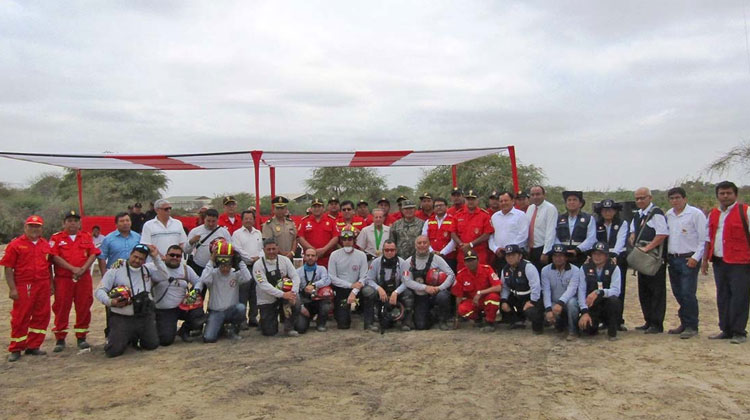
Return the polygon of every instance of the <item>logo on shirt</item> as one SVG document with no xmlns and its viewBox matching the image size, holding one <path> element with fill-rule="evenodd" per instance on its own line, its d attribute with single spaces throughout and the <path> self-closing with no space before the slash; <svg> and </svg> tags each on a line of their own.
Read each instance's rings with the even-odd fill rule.
<svg viewBox="0 0 750 420">
<path fill-rule="evenodd" d="M 357 265 L 352 265 L 352 271 L 359 271 L 359 268 L 361 268 Z"/>
</svg>

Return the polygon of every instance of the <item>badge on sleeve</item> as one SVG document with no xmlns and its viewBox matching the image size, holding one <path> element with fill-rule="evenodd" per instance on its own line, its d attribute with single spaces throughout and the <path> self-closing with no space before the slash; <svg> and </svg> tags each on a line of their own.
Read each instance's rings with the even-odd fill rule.
<svg viewBox="0 0 750 420">
<path fill-rule="evenodd" d="M 256 272 L 254 274 L 255 280 L 259 283 L 265 282 L 264 281 L 263 274 L 261 270 L 256 270 Z"/>
<path fill-rule="evenodd" d="M 280 232 L 281 231 L 281 227 L 277 225 L 275 228 L 276 232 Z"/>
</svg>

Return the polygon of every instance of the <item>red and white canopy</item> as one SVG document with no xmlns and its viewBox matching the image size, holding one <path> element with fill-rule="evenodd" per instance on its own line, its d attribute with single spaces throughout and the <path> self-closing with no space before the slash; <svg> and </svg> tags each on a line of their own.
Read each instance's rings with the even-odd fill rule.
<svg viewBox="0 0 750 420">
<path fill-rule="evenodd" d="M 254 167 L 254 158 L 258 158 L 260 165 L 270 167 L 373 167 L 400 166 L 430 166 L 453 165 L 487 155 L 496 154 L 508 149 L 508 147 L 422 151 L 401 150 L 397 151 L 313 152 L 246 151 L 164 155 L 104 154 L 92 155 L 52 154 L 0 152 L 0 157 L 15 159 L 75 169 L 112 169 L 138 170 L 150 169 L 173 170 L 232 169 Z"/>
</svg>

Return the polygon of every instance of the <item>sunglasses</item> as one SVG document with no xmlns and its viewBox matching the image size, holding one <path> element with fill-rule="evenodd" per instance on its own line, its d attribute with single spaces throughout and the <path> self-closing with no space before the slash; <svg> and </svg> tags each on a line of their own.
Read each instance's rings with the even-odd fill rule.
<svg viewBox="0 0 750 420">
<path fill-rule="evenodd" d="M 166 255 L 173 258 L 182 258 L 182 254 L 176 253 L 170 253 Z"/>
<path fill-rule="evenodd" d="M 164 208 L 160 208 L 160 210 L 169 211 L 173 210 L 172 209 L 172 207 L 162 207 Z"/>
<path fill-rule="evenodd" d="M 139 244 L 135 246 L 134 245 L 133 251 L 143 252 L 144 253 L 148 255 L 149 253 L 150 255 L 150 251 L 149 247 L 143 244 Z"/>
</svg>

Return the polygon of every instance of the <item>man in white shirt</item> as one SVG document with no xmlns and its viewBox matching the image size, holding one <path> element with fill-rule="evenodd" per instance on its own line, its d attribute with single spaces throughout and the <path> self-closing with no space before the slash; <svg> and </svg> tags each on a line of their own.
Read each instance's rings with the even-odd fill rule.
<svg viewBox="0 0 750 420">
<path fill-rule="evenodd" d="M 668 250 L 669 276 L 673 294 L 680 306 L 678 313 L 680 320 L 680 325 L 676 328 L 668 330 L 668 334 L 680 334 L 680 338 L 687 339 L 697 335 L 699 308 L 696 295 L 698 274 L 706 241 L 706 218 L 702 211 L 697 208 L 687 204 L 685 189 L 676 186 L 668 191 L 668 198 L 672 208 L 666 212 L 666 216 L 669 232 Z"/>
<path fill-rule="evenodd" d="M 244 210 L 241 214 L 242 222 L 243 226 L 232 234 L 231 240 L 234 247 L 248 267 L 252 267 L 255 262 L 263 255 L 263 241 L 261 231 L 255 228 L 255 212 L 251 210 Z M 258 326 L 257 318 L 258 312 L 258 308 L 256 298 L 255 282 L 253 281 L 240 285 L 239 294 L 239 302 L 245 304 L 249 311 L 247 323 L 241 324 L 241 329 L 245 329 L 247 326 L 254 327 Z"/>
<path fill-rule="evenodd" d="M 211 257 L 210 245 L 215 239 L 222 238 L 231 243 L 231 238 L 228 230 L 224 227 L 218 225 L 218 211 L 214 209 L 207 209 L 204 219 L 204 224 L 196 227 L 189 232 L 188 236 L 188 241 L 184 249 L 185 253 L 189 256 L 187 263 L 195 271 L 198 276 L 201 276 L 204 269 Z"/>
<path fill-rule="evenodd" d="M 558 214 L 556 207 L 546 200 L 546 190 L 540 185 L 530 188 L 530 200 L 532 204 L 528 207 L 526 214 L 528 221 L 529 231 L 527 240 L 529 253 L 529 259 L 539 270 L 550 262 L 549 255 L 555 242 L 556 232 L 556 225 Z"/>
<path fill-rule="evenodd" d="M 164 199 L 160 199 L 153 203 L 156 214 L 156 218 L 149 220 L 144 224 L 141 236 L 141 244 L 155 245 L 162 259 L 169 247 L 176 244 L 184 250 L 187 239 L 182 223 L 178 220 L 171 217 L 170 214 L 172 207 L 170 203 Z"/>
<path fill-rule="evenodd" d="M 357 247 L 366 253 L 369 260 L 379 257 L 382 253 L 384 242 L 390 238 L 390 233 L 391 227 L 384 225 L 385 218 L 385 214 L 383 210 L 378 208 L 372 211 L 373 223 L 363 228 L 357 237 L 356 241 Z"/>
<path fill-rule="evenodd" d="M 493 266 L 498 273 L 506 264 L 504 251 L 507 245 L 517 245 L 522 248 L 526 247 L 529 230 L 528 221 L 524 212 L 514 207 L 514 198 L 512 193 L 505 191 L 498 195 L 500 210 L 492 215 L 490 221 L 494 229 L 494 233 L 489 238 L 488 244 L 490 249 L 495 255 Z"/>
</svg>

